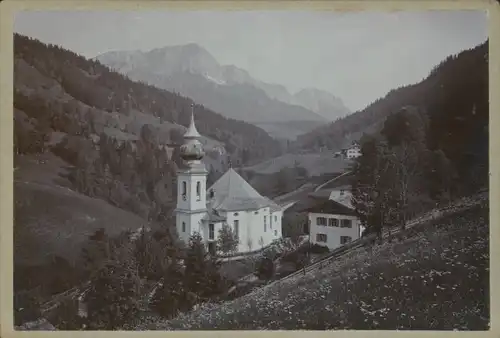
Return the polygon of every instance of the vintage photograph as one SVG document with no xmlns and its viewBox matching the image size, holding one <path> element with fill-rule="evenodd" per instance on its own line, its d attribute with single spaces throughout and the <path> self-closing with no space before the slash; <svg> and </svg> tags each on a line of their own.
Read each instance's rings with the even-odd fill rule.
<svg viewBox="0 0 500 338">
<path fill-rule="evenodd" d="M 141 10 L 25 10 L 16 13 L 13 23 L 13 112 L 14 142 L 13 308 L 15 330 L 445 330 L 490 331 L 489 126 L 489 58 L 488 13 L 484 10 L 327 11 L 321 10 L 176 10 L 160 7 Z"/>
</svg>

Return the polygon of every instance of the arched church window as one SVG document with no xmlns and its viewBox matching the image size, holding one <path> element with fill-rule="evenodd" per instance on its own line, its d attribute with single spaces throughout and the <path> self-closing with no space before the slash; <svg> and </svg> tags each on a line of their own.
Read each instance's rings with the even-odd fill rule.
<svg viewBox="0 0 500 338">
<path fill-rule="evenodd" d="M 210 189 L 210 193 L 209 194 L 210 198 L 214 198 L 215 194 L 214 190 L 212 189 Z"/>
<path fill-rule="evenodd" d="M 186 200 L 187 192 L 187 184 L 184 180 L 182 183 L 182 194 L 183 200 Z"/>
<path fill-rule="evenodd" d="M 196 187 L 197 201 L 200 201 L 201 199 L 201 182 L 197 182 Z"/>
<path fill-rule="evenodd" d="M 186 230 L 186 223 L 184 222 L 182 222 L 182 232 L 185 232 Z"/>
<path fill-rule="evenodd" d="M 238 213 L 234 213 L 234 216 L 238 216 L 239 214 Z"/>
</svg>

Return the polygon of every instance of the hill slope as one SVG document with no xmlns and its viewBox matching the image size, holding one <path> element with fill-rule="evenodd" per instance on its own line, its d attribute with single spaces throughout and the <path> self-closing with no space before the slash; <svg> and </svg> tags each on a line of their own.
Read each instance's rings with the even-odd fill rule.
<svg viewBox="0 0 500 338">
<path fill-rule="evenodd" d="M 406 106 L 415 106 L 426 112 L 430 120 L 430 147 L 443 147 L 447 156 L 453 147 L 458 151 L 462 149 L 473 152 L 477 152 L 487 156 L 487 131 L 489 118 L 488 83 L 488 41 L 478 46 L 447 58 L 433 69 L 425 79 L 419 83 L 402 87 L 392 90 L 384 97 L 377 100 L 365 108 L 326 126 L 322 126 L 304 135 L 300 136 L 294 146 L 303 149 L 317 149 L 323 146 L 327 146 L 332 150 L 337 150 L 350 144 L 352 140 L 359 140 L 364 133 L 374 133 L 380 131 L 386 118 L 391 114 Z"/>
<path fill-rule="evenodd" d="M 81 253 L 81 246 L 96 229 L 104 228 L 108 234 L 113 235 L 129 230 L 133 231 L 145 224 L 173 230 L 172 212 L 176 202 L 176 171 L 179 163 L 178 144 L 189 121 L 192 100 L 173 93 L 140 83 L 134 82 L 96 62 L 88 60 L 70 51 L 16 34 L 14 38 L 14 95 L 15 213 L 14 236 L 15 258 L 15 292 L 34 288 L 43 296 L 55 292 L 60 292 L 80 282 L 78 259 Z M 262 160 L 279 154 L 280 145 L 261 129 L 250 124 L 225 118 L 196 104 L 195 115 L 198 130 L 204 135 L 203 142 L 207 151 L 207 162 L 210 169 L 209 180 L 213 181 L 215 172 L 226 170 L 228 158 L 239 159 L 244 155 L 248 162 Z"/>
<path fill-rule="evenodd" d="M 200 309 L 168 321 L 152 319 L 137 326 L 135 330 L 208 329 L 290 329 L 322 330 L 327 329 L 378 329 L 487 330 L 489 326 L 489 243 L 488 208 L 485 202 L 442 218 L 422 224 L 418 229 L 408 230 L 404 238 L 369 249 L 364 247 L 353 250 L 322 269 L 312 271 L 304 276 L 300 274 L 284 281 L 274 283 L 235 300 L 220 304 L 207 304 Z"/>
<path fill-rule="evenodd" d="M 148 222 L 139 216 L 113 206 L 101 199 L 93 198 L 80 194 L 70 189 L 71 183 L 65 177 L 68 173 L 69 164 L 50 153 L 23 156 L 17 160 L 18 169 L 16 170 L 14 184 L 15 198 L 14 256 L 15 264 L 30 265 L 36 265 L 46 263 L 55 256 L 63 257 L 73 264 L 80 253 L 79 249 L 84 241 L 99 228 L 105 228 L 109 234 L 115 235 L 126 230 L 134 231 Z"/>
</svg>

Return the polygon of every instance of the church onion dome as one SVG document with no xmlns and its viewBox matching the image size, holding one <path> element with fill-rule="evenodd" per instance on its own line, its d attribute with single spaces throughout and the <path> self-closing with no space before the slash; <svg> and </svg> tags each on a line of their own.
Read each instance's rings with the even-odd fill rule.
<svg viewBox="0 0 500 338">
<path fill-rule="evenodd" d="M 194 106 L 192 103 L 191 121 L 189 126 L 184 136 L 185 141 L 183 145 L 181 145 L 180 150 L 180 155 L 183 160 L 188 161 L 194 161 L 201 160 L 205 154 L 203 149 L 203 145 L 197 140 L 202 136 L 198 132 L 195 125 L 194 120 L 194 114 L 193 112 Z"/>
</svg>

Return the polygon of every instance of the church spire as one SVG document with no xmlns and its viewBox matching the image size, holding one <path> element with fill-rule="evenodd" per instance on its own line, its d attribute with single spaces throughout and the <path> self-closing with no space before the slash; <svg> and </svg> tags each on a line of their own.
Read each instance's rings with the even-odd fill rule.
<svg viewBox="0 0 500 338">
<path fill-rule="evenodd" d="M 191 139 L 189 138 L 195 139 L 201 137 L 196 128 L 194 120 L 194 103 L 191 103 L 191 119 L 190 124 L 185 134 L 184 133 L 184 138 Z"/>
<path fill-rule="evenodd" d="M 191 105 L 191 119 L 190 124 L 184 136 L 184 144 L 180 148 L 180 155 L 187 165 L 191 166 L 200 161 L 204 156 L 204 152 L 203 147 L 198 139 L 202 137 L 198 132 L 195 125 L 194 120 L 194 102 Z"/>
</svg>

